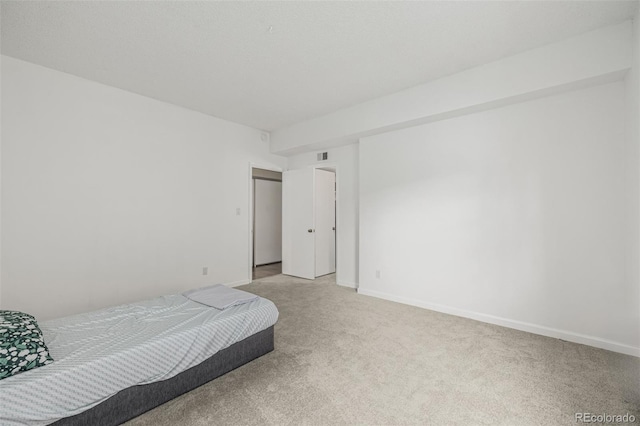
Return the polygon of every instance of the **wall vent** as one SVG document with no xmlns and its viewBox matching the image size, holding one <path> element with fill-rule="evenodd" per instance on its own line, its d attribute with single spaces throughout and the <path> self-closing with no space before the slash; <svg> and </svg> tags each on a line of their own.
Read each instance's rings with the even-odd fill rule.
<svg viewBox="0 0 640 426">
<path fill-rule="evenodd" d="M 317 153 L 317 161 L 323 161 L 328 160 L 328 152 L 323 152 L 321 153 Z"/>
</svg>

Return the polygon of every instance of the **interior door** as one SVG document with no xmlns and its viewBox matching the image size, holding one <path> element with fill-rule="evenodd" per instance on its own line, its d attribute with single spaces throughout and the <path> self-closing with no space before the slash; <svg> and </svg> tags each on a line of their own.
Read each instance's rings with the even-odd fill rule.
<svg viewBox="0 0 640 426">
<path fill-rule="evenodd" d="M 283 274 L 309 279 L 315 279 L 315 255 L 314 210 L 314 169 L 309 168 L 283 172 L 282 179 L 282 268 Z"/>
<path fill-rule="evenodd" d="M 314 204 L 315 214 L 315 271 L 316 277 L 332 273 L 335 273 L 335 173 L 323 170 L 315 169 L 315 200 Z"/>
</svg>

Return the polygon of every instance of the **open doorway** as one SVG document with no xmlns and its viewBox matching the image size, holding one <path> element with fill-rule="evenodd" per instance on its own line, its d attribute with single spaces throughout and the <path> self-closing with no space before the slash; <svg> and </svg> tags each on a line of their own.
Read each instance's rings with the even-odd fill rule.
<svg viewBox="0 0 640 426">
<path fill-rule="evenodd" d="M 282 172 L 252 167 L 252 192 L 253 196 L 252 221 L 252 280 L 258 279 L 280 274 L 282 270 Z"/>
<path fill-rule="evenodd" d="M 315 225 L 315 273 L 316 277 L 332 274 L 336 272 L 336 175 L 335 168 L 331 167 L 319 167 L 315 169 L 314 207 Z"/>
</svg>

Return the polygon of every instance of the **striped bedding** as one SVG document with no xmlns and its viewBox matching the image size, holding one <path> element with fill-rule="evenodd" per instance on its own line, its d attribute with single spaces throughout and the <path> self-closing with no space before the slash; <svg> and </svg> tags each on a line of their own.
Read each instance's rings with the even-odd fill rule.
<svg viewBox="0 0 640 426">
<path fill-rule="evenodd" d="M 168 379 L 199 363 L 232 344 L 273 325 L 278 319 L 278 310 L 270 300 L 259 298 L 249 303 L 218 310 L 190 300 L 181 295 L 172 295 L 40 323 L 46 342 L 55 361 L 49 365 L 0 380 L 0 425 L 43 425 L 84 411 L 98 404 L 124 388 Z"/>
</svg>

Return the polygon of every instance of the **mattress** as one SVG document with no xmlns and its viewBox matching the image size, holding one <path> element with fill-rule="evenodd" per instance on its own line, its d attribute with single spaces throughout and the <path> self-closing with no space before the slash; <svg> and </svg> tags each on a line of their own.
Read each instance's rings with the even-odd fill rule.
<svg viewBox="0 0 640 426">
<path fill-rule="evenodd" d="M 259 298 L 249 303 L 219 310 L 192 301 L 181 295 L 172 295 L 146 301 L 39 323 L 54 360 L 52 364 L 0 380 L 0 425 L 43 425 L 74 415 L 93 407 L 125 388 L 165 380 L 200 363 L 222 349 L 274 325 L 278 317 L 278 310 L 270 300 Z"/>
</svg>

